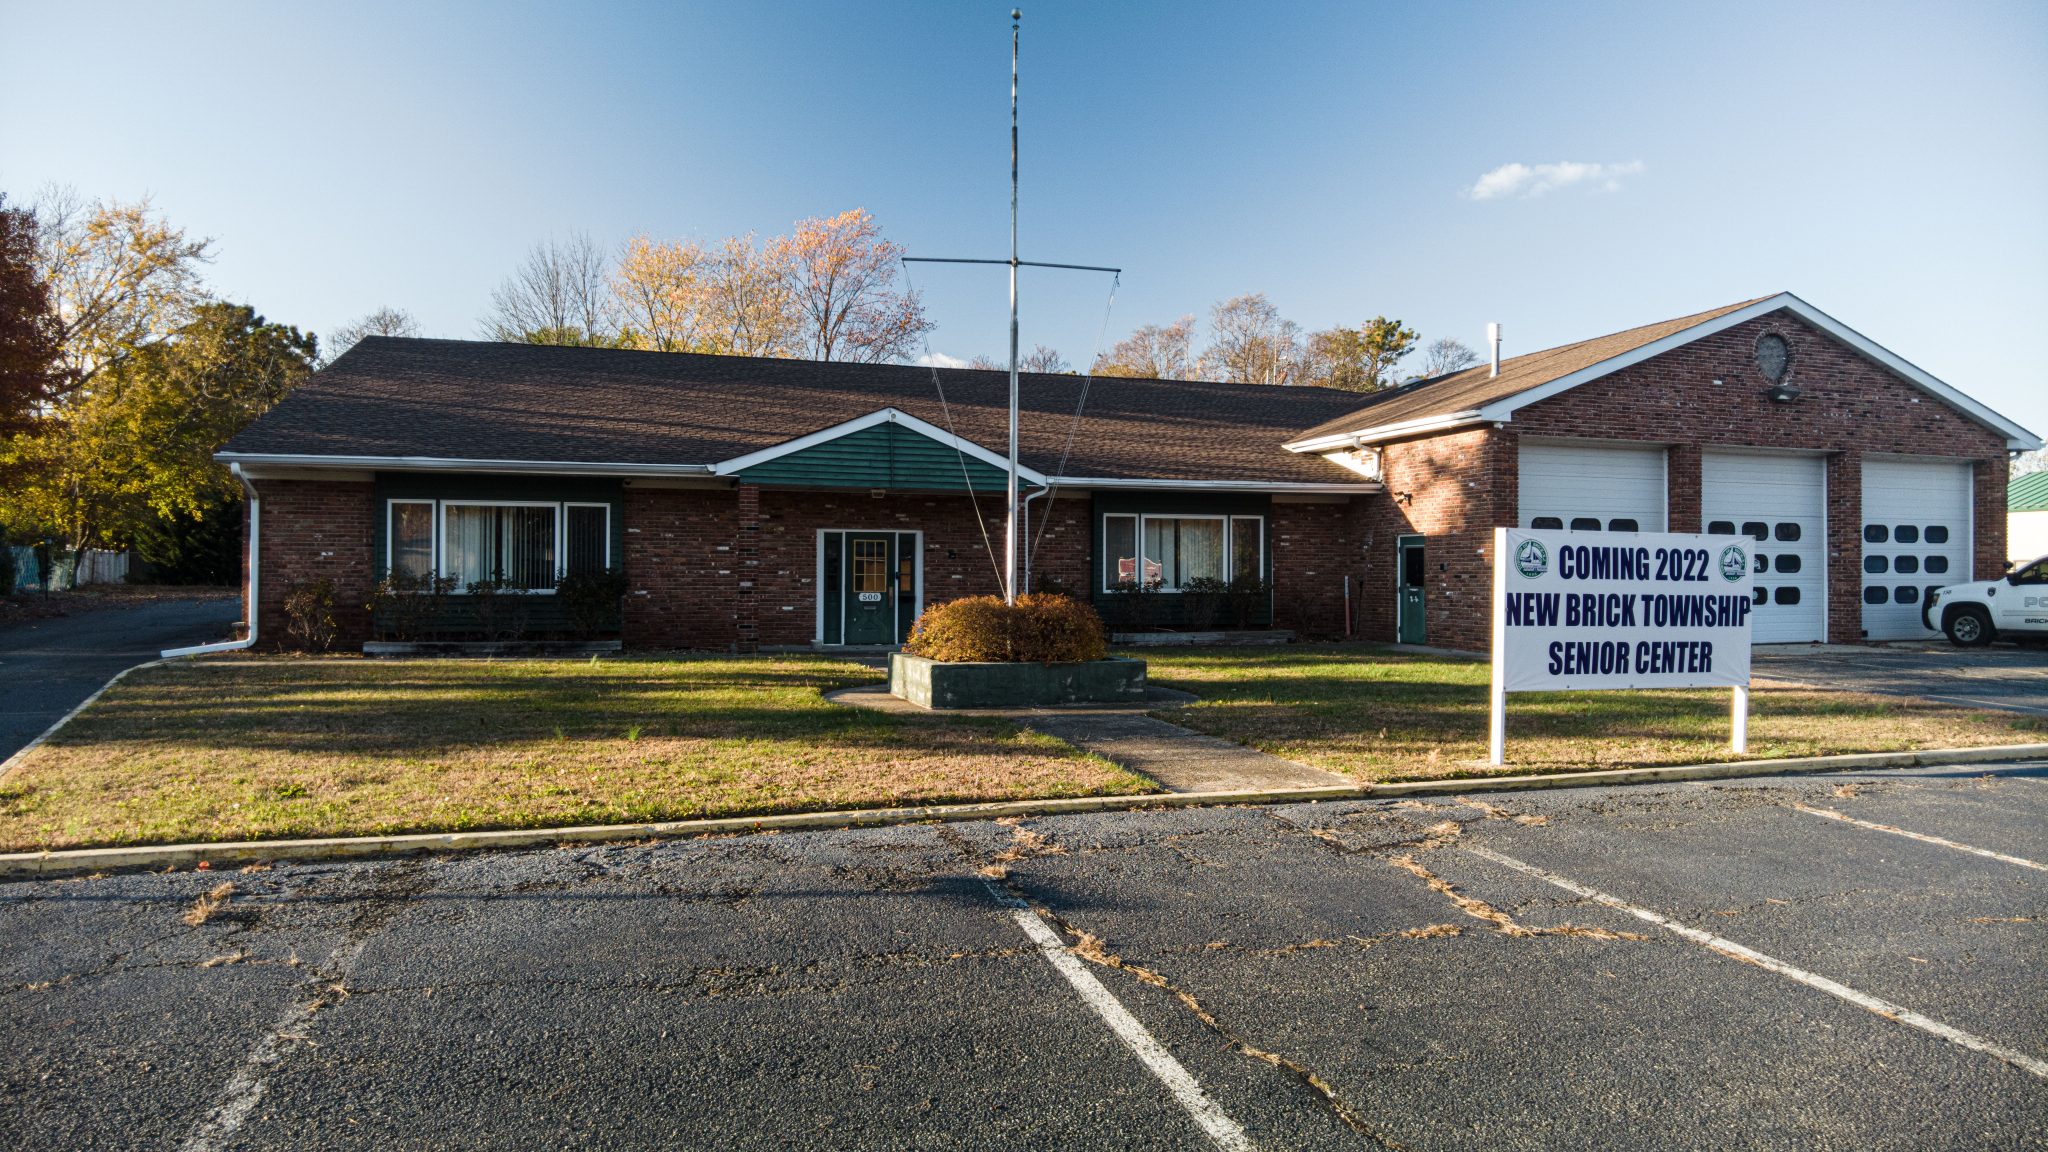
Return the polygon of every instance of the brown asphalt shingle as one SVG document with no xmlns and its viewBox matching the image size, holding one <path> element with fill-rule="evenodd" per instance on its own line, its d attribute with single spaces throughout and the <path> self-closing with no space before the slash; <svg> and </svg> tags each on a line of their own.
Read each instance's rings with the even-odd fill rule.
<svg viewBox="0 0 2048 1152">
<path fill-rule="evenodd" d="M 1489 377 L 1490 365 L 1484 364 L 1457 373 L 1388 390 L 1341 417 L 1314 426 L 1288 439 L 1299 442 L 1415 420 L 1466 412 L 1540 386 L 1697 325 L 1770 298 L 1761 297 L 1682 317 L 1503 360 L 1499 377 Z"/>
<path fill-rule="evenodd" d="M 944 429 L 949 424 L 928 368 L 371 336 L 229 442 L 229 454 L 276 454 L 675 465 L 715 464 L 892 406 Z M 1287 452 L 1281 446 L 1304 428 L 1358 408 L 1360 395 L 1336 390 L 1219 383 L 1094 378 L 1065 476 L 1271 482 L 1362 483 L 1360 478 L 1321 459 Z M 1082 377 L 1032 374 L 1022 378 L 1021 458 L 1032 469 L 1054 473 L 1071 428 Z M 939 369 L 956 433 L 1000 455 L 1007 450 L 1007 374 L 1000 372 Z"/>
</svg>

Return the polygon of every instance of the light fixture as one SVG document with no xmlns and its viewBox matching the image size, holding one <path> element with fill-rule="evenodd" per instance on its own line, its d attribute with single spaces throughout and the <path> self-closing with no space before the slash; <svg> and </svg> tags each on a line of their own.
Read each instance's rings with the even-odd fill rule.
<svg viewBox="0 0 2048 1152">
<path fill-rule="evenodd" d="M 1767 399 L 1774 403 L 1790 403 L 1797 400 L 1801 394 L 1801 390 L 1795 385 L 1780 382 L 1767 389 L 1764 394 Z"/>
<path fill-rule="evenodd" d="M 1412 492 L 1402 492 L 1396 494 L 1394 498 L 1397 503 L 1403 505 L 1409 505 L 1412 501 Z"/>
</svg>

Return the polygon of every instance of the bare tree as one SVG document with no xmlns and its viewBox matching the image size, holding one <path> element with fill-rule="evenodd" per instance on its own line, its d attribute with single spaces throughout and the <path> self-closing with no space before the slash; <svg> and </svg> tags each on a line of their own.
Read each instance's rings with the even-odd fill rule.
<svg viewBox="0 0 2048 1152">
<path fill-rule="evenodd" d="M 149 200 L 88 202 L 71 189 L 51 185 L 42 192 L 34 209 L 37 226 L 37 270 L 46 287 L 59 324 L 61 379 L 70 390 L 88 388 L 96 375 L 136 350 L 163 339 L 187 322 L 206 296 L 200 276 L 201 266 L 211 260 L 210 239 L 193 240 L 155 212 Z"/>
<path fill-rule="evenodd" d="M 568 345 L 608 345 L 616 338 L 615 301 L 611 288 L 611 262 L 605 251 L 586 234 L 576 233 L 561 241 L 549 240 L 534 246 L 523 263 L 493 292 L 491 313 L 483 321 L 483 332 L 493 339 L 510 342 Z"/>
<path fill-rule="evenodd" d="M 1453 338 L 1443 337 L 1432 342 L 1427 346 L 1421 371 L 1423 378 L 1432 378 L 1449 374 L 1477 364 L 1480 358 L 1477 352 L 1462 342 Z"/>
<path fill-rule="evenodd" d="M 322 365 L 331 363 L 368 336 L 418 337 L 421 330 L 417 320 L 404 309 L 382 306 L 360 318 L 335 330 L 327 338 L 328 347 L 322 352 Z"/>
<path fill-rule="evenodd" d="M 1047 374 L 1057 374 L 1071 372 L 1071 366 L 1056 350 L 1043 344 L 1038 344 L 1030 352 L 1020 355 L 1019 362 L 1020 371 Z"/>
<path fill-rule="evenodd" d="M 1198 378 L 1198 366 L 1193 351 L 1196 317 L 1187 314 L 1168 326 L 1152 324 L 1142 326 L 1098 356 L 1090 370 L 1093 375 L 1160 379 L 1183 380 Z"/>
<path fill-rule="evenodd" d="M 1303 350 L 1299 326 L 1285 318 L 1263 293 L 1251 293 L 1221 301 L 1211 309 L 1211 340 L 1200 361 L 1206 375 L 1213 379 L 1249 383 L 1272 384 L 1292 384 L 1301 364 Z"/>
<path fill-rule="evenodd" d="M 913 289 L 897 290 L 902 248 L 883 238 L 871 215 L 858 207 L 831 217 L 799 221 L 791 236 L 770 243 L 769 254 L 786 276 L 789 300 L 800 323 L 800 346 L 811 359 L 877 363 L 907 360 L 933 325 L 926 319 L 920 298 Z"/>
<path fill-rule="evenodd" d="M 2015 477 L 2041 471 L 2048 471 L 2048 447 L 2020 454 L 2011 459 L 2009 472 L 2010 476 Z"/>
</svg>

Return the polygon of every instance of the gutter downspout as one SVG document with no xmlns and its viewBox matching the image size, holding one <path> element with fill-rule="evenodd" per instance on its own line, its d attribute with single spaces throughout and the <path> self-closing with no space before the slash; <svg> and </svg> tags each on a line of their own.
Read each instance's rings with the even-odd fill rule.
<svg viewBox="0 0 2048 1152">
<path fill-rule="evenodd" d="M 1020 503 L 1023 534 L 1020 540 L 1023 552 L 1022 583 L 1028 591 L 1030 584 L 1031 570 L 1035 557 L 1034 550 L 1031 546 L 1033 538 L 1030 532 L 1030 505 L 1032 501 L 1053 491 L 1053 486 L 1047 486 L 1025 495 Z"/>
<path fill-rule="evenodd" d="M 243 487 L 249 508 L 248 555 L 248 584 L 245 607 L 247 633 L 244 639 L 163 650 L 159 658 L 168 659 L 253 648 L 258 639 L 258 590 L 260 586 L 260 525 L 261 499 L 238 463 L 231 463 L 230 468 Z"/>
</svg>

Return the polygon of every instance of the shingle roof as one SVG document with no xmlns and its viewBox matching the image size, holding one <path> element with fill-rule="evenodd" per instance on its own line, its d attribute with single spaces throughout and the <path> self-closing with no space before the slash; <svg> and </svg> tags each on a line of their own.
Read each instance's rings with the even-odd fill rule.
<svg viewBox="0 0 2048 1152">
<path fill-rule="evenodd" d="M 1375 395 L 1367 403 L 1342 416 L 1311 427 L 1291 439 L 1291 443 L 1466 412 L 1549 383 L 1713 319 L 1769 299 L 1764 297 L 1503 360 L 1498 377 L 1489 376 L 1490 365 L 1484 364 L 1452 374 L 1407 384 Z"/>
<path fill-rule="evenodd" d="M 942 428 L 950 426 L 928 368 L 372 336 L 357 345 L 229 442 L 224 454 L 506 460 L 665 466 L 713 464 L 892 406 Z M 1064 476 L 1248 482 L 1363 483 L 1356 475 L 1319 458 L 1288 453 L 1280 447 L 1300 429 L 1357 407 L 1358 394 L 1325 389 L 1095 377 Z M 1060 463 L 1083 377 L 1033 374 L 1022 377 L 1021 458 L 1026 465 L 1050 474 Z M 1001 453 L 1007 446 L 1007 373 L 941 368 L 952 428 L 961 436 Z"/>
<path fill-rule="evenodd" d="M 2008 494 L 2008 512 L 2037 512 L 2048 511 L 2048 471 L 2038 471 L 2012 478 L 2009 483 Z"/>
</svg>

